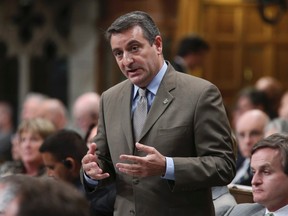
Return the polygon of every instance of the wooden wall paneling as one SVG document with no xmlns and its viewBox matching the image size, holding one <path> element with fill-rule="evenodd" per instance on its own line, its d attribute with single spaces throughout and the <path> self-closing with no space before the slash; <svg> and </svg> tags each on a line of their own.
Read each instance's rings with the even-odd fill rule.
<svg viewBox="0 0 288 216">
<path fill-rule="evenodd" d="M 211 46 L 211 51 L 208 57 L 204 72 L 204 78 L 205 78 L 215 84 L 220 90 L 223 96 L 224 102 L 226 104 L 232 104 L 235 92 L 235 88 L 241 86 L 242 78 L 241 73 L 242 51 L 241 41 L 242 35 L 241 36 L 242 28 L 242 21 L 243 11 L 236 5 L 227 5 L 209 4 L 204 7 L 203 30 L 203 34 Z"/>
<path fill-rule="evenodd" d="M 233 2 L 226 0 L 204 0 L 203 11 L 204 16 L 201 23 L 201 27 L 204 36 L 211 45 L 212 49 L 205 67 L 205 78 L 216 84 L 222 93 L 225 103 L 231 107 L 234 98 L 239 90 L 245 86 L 254 84 L 256 80 L 262 76 L 269 75 L 279 79 L 285 86 L 288 86 L 288 65 L 287 61 L 288 57 L 288 12 L 277 25 L 270 25 L 264 22 L 261 18 L 258 11 L 256 2 L 250 2 L 238 0 Z"/>
<path fill-rule="evenodd" d="M 275 48 L 274 57 L 273 55 L 274 63 L 274 67 L 272 72 L 275 77 L 279 79 L 282 83 L 285 89 L 288 89 L 288 60 L 287 62 L 288 56 L 288 13 L 286 13 L 278 24 L 274 26 L 273 31 L 273 39 Z"/>
<path fill-rule="evenodd" d="M 288 60 L 287 62 L 288 56 L 288 45 L 287 43 L 285 44 L 281 44 L 277 45 L 277 48 L 274 56 L 275 62 L 275 66 L 273 72 L 277 78 L 283 83 L 284 87 L 284 88 L 288 90 Z"/>
<path fill-rule="evenodd" d="M 264 72 L 268 73 L 267 72 L 268 68 L 267 70 L 268 61 L 270 61 L 269 56 L 271 55 L 269 55 L 271 51 L 267 45 L 265 48 L 264 44 L 258 43 L 259 44 L 253 43 L 249 43 L 251 44 L 245 44 L 244 51 L 245 55 L 243 57 L 242 78 L 243 76 L 242 82 L 240 87 L 243 86 L 253 85 L 258 78 L 261 77 Z"/>
<path fill-rule="evenodd" d="M 237 64 L 237 59 L 239 56 L 237 47 L 236 49 L 234 43 L 220 43 L 214 47 L 218 55 L 214 55 L 213 64 L 214 65 L 215 65 L 213 72 L 210 74 L 209 79 L 213 80 L 215 84 L 223 89 L 228 90 L 233 90 L 233 89 L 237 83 L 238 78 L 234 76 L 237 75 L 237 67 L 235 67 Z"/>
</svg>

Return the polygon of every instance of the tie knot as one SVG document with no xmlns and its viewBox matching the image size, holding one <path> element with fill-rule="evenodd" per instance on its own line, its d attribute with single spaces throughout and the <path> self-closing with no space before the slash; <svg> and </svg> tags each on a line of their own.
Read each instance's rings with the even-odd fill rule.
<svg viewBox="0 0 288 216">
<path fill-rule="evenodd" d="M 138 92 L 140 97 L 146 97 L 146 93 L 147 89 L 145 88 L 146 89 L 139 88 Z"/>
</svg>

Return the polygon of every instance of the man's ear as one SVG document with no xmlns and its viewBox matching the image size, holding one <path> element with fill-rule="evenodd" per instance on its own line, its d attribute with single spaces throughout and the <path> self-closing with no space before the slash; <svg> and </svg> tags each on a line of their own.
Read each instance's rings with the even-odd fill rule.
<svg viewBox="0 0 288 216">
<path fill-rule="evenodd" d="M 73 158 L 69 157 L 67 157 L 67 158 L 62 161 L 62 162 L 67 169 L 74 169 L 75 165 L 75 160 Z"/>
<path fill-rule="evenodd" d="M 162 39 L 160 35 L 157 35 L 155 38 L 155 39 L 154 43 L 158 52 L 158 54 L 162 55 Z"/>
</svg>

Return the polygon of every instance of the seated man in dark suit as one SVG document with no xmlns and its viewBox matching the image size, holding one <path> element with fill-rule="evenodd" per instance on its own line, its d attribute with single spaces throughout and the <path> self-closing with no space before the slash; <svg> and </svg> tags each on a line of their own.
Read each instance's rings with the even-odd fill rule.
<svg viewBox="0 0 288 216">
<path fill-rule="evenodd" d="M 288 215 L 288 136 L 282 135 L 277 133 L 259 141 L 252 149 L 251 166 L 253 174 L 252 185 L 253 198 L 256 203 L 252 204 L 240 204 L 233 207 L 224 215 L 229 216 L 262 216 L 266 215 L 277 216 L 284 216 Z"/>
<path fill-rule="evenodd" d="M 176 71 L 187 73 L 194 70 L 198 67 L 202 67 L 205 61 L 207 55 L 210 49 L 210 47 L 208 43 L 202 38 L 196 35 L 190 35 L 192 36 L 187 36 L 181 39 L 179 43 L 177 54 L 174 59 L 173 58 L 172 64 Z"/>
</svg>

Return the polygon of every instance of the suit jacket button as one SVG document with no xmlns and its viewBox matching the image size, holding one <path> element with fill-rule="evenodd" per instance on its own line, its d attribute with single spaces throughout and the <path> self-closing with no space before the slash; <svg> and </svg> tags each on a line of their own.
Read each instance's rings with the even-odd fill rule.
<svg viewBox="0 0 288 216">
<path fill-rule="evenodd" d="M 135 211 L 131 209 L 130 211 L 130 215 L 135 215 Z"/>
</svg>

